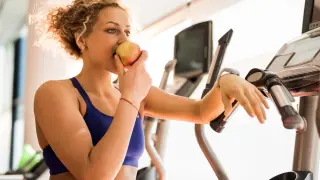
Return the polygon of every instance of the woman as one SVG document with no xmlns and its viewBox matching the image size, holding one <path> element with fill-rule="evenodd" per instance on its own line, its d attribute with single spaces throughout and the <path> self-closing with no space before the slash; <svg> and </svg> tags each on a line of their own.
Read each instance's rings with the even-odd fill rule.
<svg viewBox="0 0 320 180">
<path fill-rule="evenodd" d="M 139 160 L 144 150 L 144 141 L 142 125 L 142 120 L 145 115 L 163 119 L 180 119 L 194 123 L 205 124 L 216 117 L 231 105 L 232 100 L 237 99 L 252 118 L 256 115 L 262 124 L 266 118 L 263 105 L 269 108 L 263 96 L 254 86 L 237 76 L 229 74 L 221 77 L 219 82 L 220 88 L 214 88 L 201 100 L 194 100 L 169 94 L 151 85 L 151 79 L 145 69 L 144 63 L 147 59 L 147 52 L 143 51 L 137 61 L 126 72 L 119 58 L 114 52 L 117 46 L 121 43 L 129 40 L 130 30 L 130 20 L 126 11 L 116 1 L 104 0 L 74 0 L 70 6 L 53 10 L 48 14 L 49 30 L 55 34 L 68 53 L 83 60 L 83 68 L 77 76 L 70 79 L 46 82 L 39 87 L 35 95 L 34 110 L 36 120 L 38 140 L 43 152 L 45 160 L 50 170 L 50 180 L 69 180 L 73 179 L 84 180 L 92 179 L 97 180 L 135 180 Z M 119 78 L 119 89 L 112 84 L 111 73 L 117 74 Z"/>
</svg>

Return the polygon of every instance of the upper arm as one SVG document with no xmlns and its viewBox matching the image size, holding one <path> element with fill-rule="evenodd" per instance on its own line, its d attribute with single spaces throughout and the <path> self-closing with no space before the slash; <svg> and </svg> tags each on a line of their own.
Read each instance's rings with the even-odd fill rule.
<svg viewBox="0 0 320 180">
<path fill-rule="evenodd" d="M 156 87 L 151 87 L 151 88 L 146 98 L 145 112 L 146 116 L 149 116 L 162 119 L 175 120 L 183 120 L 192 122 L 199 121 L 200 117 L 200 106 L 199 101 L 194 100 L 189 98 L 172 94 L 170 94 Z"/>
<path fill-rule="evenodd" d="M 84 176 L 86 171 L 88 160 L 88 156 L 93 146 L 90 133 L 79 110 L 79 106 L 77 98 L 70 90 L 59 82 L 49 81 L 40 86 L 35 95 L 34 104 L 34 111 L 36 120 L 45 137 L 57 156 L 72 174 L 78 179 L 82 179 Z"/>
</svg>

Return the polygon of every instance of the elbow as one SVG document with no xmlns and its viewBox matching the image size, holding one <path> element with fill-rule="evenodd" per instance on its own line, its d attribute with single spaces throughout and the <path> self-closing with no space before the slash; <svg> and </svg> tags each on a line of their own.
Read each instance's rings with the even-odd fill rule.
<svg viewBox="0 0 320 180">
<path fill-rule="evenodd" d="M 93 180 L 91 179 L 98 180 L 113 180 L 115 179 L 117 174 L 114 170 L 114 168 L 108 168 L 108 166 L 100 165 L 102 164 L 96 163 L 95 165 L 88 163 L 88 165 L 86 169 L 81 175 L 81 180 Z"/>
<path fill-rule="evenodd" d="M 94 172 L 93 174 L 93 172 L 88 169 L 90 168 L 85 168 L 87 169 L 82 170 L 78 175 L 77 179 L 82 180 L 96 179 L 95 174 Z"/>
<path fill-rule="evenodd" d="M 84 180 L 93 180 L 91 179 L 99 180 L 114 180 L 116 176 L 114 175 L 110 175 L 113 173 L 103 172 L 99 172 L 99 170 L 98 169 L 94 170 L 94 168 L 90 168 L 92 169 L 86 171 L 86 173 L 83 173 L 79 179 Z M 106 168 L 105 171 L 107 170 Z"/>
<path fill-rule="evenodd" d="M 92 157 L 92 149 L 91 149 L 88 155 L 86 165 L 84 169 L 81 173 L 81 180 L 114 180 L 116 177 L 121 167 L 121 164 L 119 167 L 118 163 L 116 166 L 113 162 L 115 162 L 111 159 L 109 159 L 109 162 L 104 161 L 99 158 L 98 160 L 96 155 L 94 159 L 94 157 Z"/>
</svg>

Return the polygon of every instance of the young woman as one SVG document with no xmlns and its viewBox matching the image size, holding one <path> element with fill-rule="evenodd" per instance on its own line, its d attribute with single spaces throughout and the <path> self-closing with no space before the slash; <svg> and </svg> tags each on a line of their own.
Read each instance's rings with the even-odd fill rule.
<svg viewBox="0 0 320 180">
<path fill-rule="evenodd" d="M 36 120 L 38 140 L 43 152 L 45 160 L 50 170 L 50 180 L 70 180 L 74 179 L 83 180 L 135 180 L 139 160 L 144 150 L 144 142 L 142 122 L 144 116 L 150 116 L 165 119 L 179 119 L 194 123 L 204 124 L 208 123 L 229 107 L 234 99 L 238 100 L 250 116 L 256 116 L 262 124 L 266 118 L 264 107 L 268 108 L 265 98 L 254 86 L 238 76 L 229 74 L 222 76 L 219 81 L 219 88 L 215 87 L 201 100 L 195 100 L 170 94 L 150 85 L 152 81 L 145 68 L 145 62 L 148 57 L 147 52 L 143 51 L 139 58 L 132 66 L 125 70 L 118 56 L 114 53 L 117 46 L 121 43 L 129 40 L 130 32 L 130 19 L 126 10 L 115 1 L 107 0 L 74 0 L 69 6 L 61 7 L 51 11 L 48 15 L 49 30 L 54 33 L 58 40 L 64 47 L 66 52 L 78 58 L 83 60 L 83 68 L 77 76 L 70 79 L 46 82 L 39 87 L 36 93 L 34 103 L 34 111 Z M 119 88 L 115 87 L 111 80 L 111 73 L 119 75 Z"/>
</svg>

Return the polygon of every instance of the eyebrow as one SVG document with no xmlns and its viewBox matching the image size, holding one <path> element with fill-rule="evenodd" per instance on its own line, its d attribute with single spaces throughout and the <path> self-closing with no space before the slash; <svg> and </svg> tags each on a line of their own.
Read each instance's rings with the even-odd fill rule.
<svg viewBox="0 0 320 180">
<path fill-rule="evenodd" d="M 119 24 L 113 21 L 108 21 L 104 24 L 106 24 L 110 23 L 116 25 L 117 26 L 121 26 Z M 126 27 L 130 27 L 130 25 L 126 25 Z"/>
</svg>

